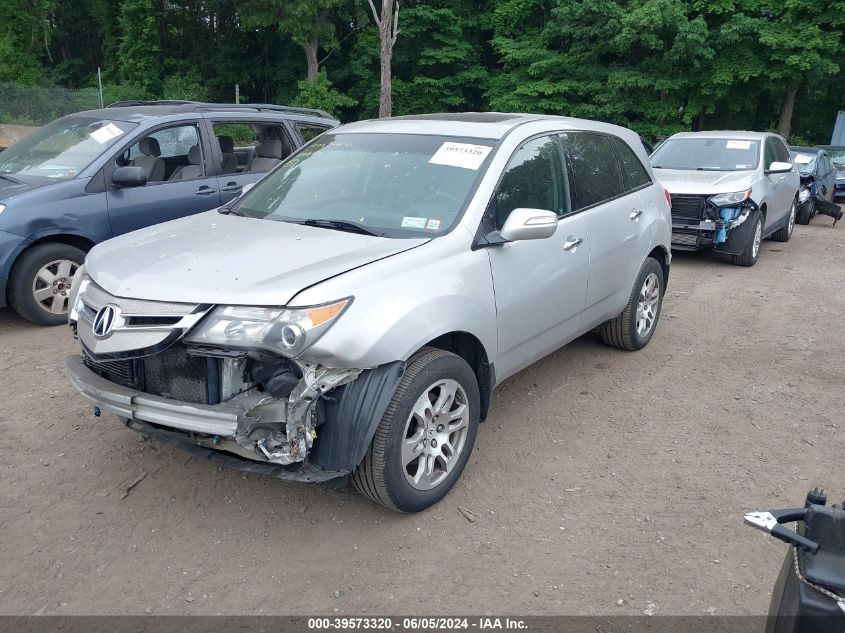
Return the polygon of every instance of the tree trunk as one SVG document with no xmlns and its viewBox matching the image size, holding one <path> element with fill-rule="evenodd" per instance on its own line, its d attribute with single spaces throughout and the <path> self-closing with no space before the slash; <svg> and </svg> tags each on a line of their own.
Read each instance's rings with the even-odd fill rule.
<svg viewBox="0 0 845 633">
<path fill-rule="evenodd" d="M 386 118 L 392 115 L 392 53 L 398 34 L 399 3 L 392 0 L 382 0 L 380 16 L 372 0 L 368 0 L 375 23 L 379 27 L 380 45 L 380 89 L 379 118 Z"/>
<path fill-rule="evenodd" d="M 797 86 L 793 87 L 787 87 L 784 92 L 784 98 L 782 104 L 778 126 L 778 133 L 786 139 L 791 131 L 791 123 L 793 115 L 796 95 L 798 90 Z"/>
<path fill-rule="evenodd" d="M 306 43 L 302 44 L 306 57 L 307 63 L 307 80 L 310 82 L 316 82 L 319 72 L 319 63 L 318 56 L 319 40 L 315 37 L 308 40 Z"/>
</svg>

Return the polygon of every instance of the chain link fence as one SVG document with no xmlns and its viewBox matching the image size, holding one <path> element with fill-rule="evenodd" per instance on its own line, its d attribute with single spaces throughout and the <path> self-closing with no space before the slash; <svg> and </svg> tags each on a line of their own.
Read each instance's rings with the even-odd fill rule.
<svg viewBox="0 0 845 633">
<path fill-rule="evenodd" d="M 74 89 L 55 86 L 30 86 L 0 81 L 0 124 L 8 124 L 28 126 L 39 126 L 65 115 L 85 110 L 95 109 L 99 107 L 99 94 L 97 88 L 86 88 Z"/>
</svg>

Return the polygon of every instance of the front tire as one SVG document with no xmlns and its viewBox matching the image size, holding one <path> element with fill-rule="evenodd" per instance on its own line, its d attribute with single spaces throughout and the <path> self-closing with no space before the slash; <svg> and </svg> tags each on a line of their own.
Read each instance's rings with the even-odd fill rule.
<svg viewBox="0 0 845 633">
<path fill-rule="evenodd" d="M 409 513 L 421 511 L 440 501 L 449 491 L 460 476 L 472 451 L 478 427 L 480 411 L 479 388 L 473 371 L 463 359 L 449 352 L 432 348 L 424 348 L 411 358 L 362 462 L 350 476 L 351 483 L 361 494 L 375 502 L 397 511 Z"/>
<path fill-rule="evenodd" d="M 55 242 L 37 245 L 24 252 L 17 260 L 10 275 L 8 295 L 9 305 L 22 317 L 38 325 L 51 326 L 67 323 L 68 304 L 72 279 L 85 259 L 85 252 L 71 245 Z"/>
<path fill-rule="evenodd" d="M 732 261 L 734 265 L 749 267 L 754 266 L 758 259 L 762 243 L 763 217 L 761 212 L 757 209 L 747 220 L 754 228 L 750 235 L 749 240 L 742 253 L 732 256 Z"/>
<path fill-rule="evenodd" d="M 662 267 L 658 261 L 653 258 L 647 258 L 641 267 L 627 305 L 621 314 L 599 326 L 599 333 L 604 343 L 610 346 L 629 351 L 636 351 L 646 346 L 654 334 L 660 314 L 664 289 L 664 276 Z"/>
<path fill-rule="evenodd" d="M 797 211 L 797 200 L 793 200 L 790 209 L 787 223 L 772 235 L 772 240 L 780 242 L 788 242 L 792 235 L 796 221 Z"/>
</svg>

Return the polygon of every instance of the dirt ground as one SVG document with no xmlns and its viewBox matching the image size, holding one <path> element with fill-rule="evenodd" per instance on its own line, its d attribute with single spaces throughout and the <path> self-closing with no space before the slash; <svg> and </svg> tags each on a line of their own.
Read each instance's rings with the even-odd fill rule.
<svg viewBox="0 0 845 633">
<path fill-rule="evenodd" d="M 830 218 L 817 218 L 785 244 L 766 241 L 759 263 L 752 269 L 734 267 L 717 257 L 676 255 L 659 328 L 649 347 L 638 353 L 615 352 L 588 335 L 504 383 L 495 394 L 491 416 L 481 429 L 473 457 L 456 489 L 438 507 L 411 517 L 379 508 L 343 487 L 299 485 L 225 470 L 122 428 L 111 415 L 96 418 L 68 386 L 61 359 L 77 349 L 67 328 L 39 329 L 0 309 L 0 613 L 7 614 L 629 614 L 763 614 L 786 546 L 742 524 L 743 512 L 798 505 L 809 487 L 817 483 L 845 498 L 843 450 L 845 224 L 832 229 Z M 461 505 L 475 513 L 474 523 L 457 510 Z M 124 498 L 126 486 L 148 473 Z"/>
</svg>

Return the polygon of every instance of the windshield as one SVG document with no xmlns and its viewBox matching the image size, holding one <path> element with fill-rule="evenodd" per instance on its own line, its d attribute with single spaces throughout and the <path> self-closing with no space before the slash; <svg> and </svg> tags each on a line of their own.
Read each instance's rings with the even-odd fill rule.
<svg viewBox="0 0 845 633">
<path fill-rule="evenodd" d="M 60 180 L 74 178 L 108 148 L 129 131 L 137 124 L 83 116 L 74 116 L 60 119 L 40 128 L 0 154 L 0 174 L 18 174 Z"/>
<path fill-rule="evenodd" d="M 261 181 L 233 207 L 236 212 L 247 216 L 280 221 L 299 222 L 320 220 L 320 226 L 350 230 L 350 223 L 376 234 L 391 237 L 409 237 L 444 233 L 458 220 L 491 152 L 494 141 L 440 136 L 400 134 L 354 134 L 324 134 Z"/>
<path fill-rule="evenodd" d="M 825 151 L 827 151 L 831 161 L 841 164 L 845 164 L 845 150 L 841 149 L 837 149 L 833 150 L 829 149 Z"/>
<path fill-rule="evenodd" d="M 790 154 L 800 173 L 805 174 L 813 174 L 816 169 L 817 154 L 798 151 L 791 151 Z"/>
<path fill-rule="evenodd" d="M 759 145 L 758 141 L 721 138 L 670 138 L 660 145 L 650 159 L 654 168 L 663 169 L 717 171 L 738 171 L 756 169 L 759 157 Z"/>
</svg>

